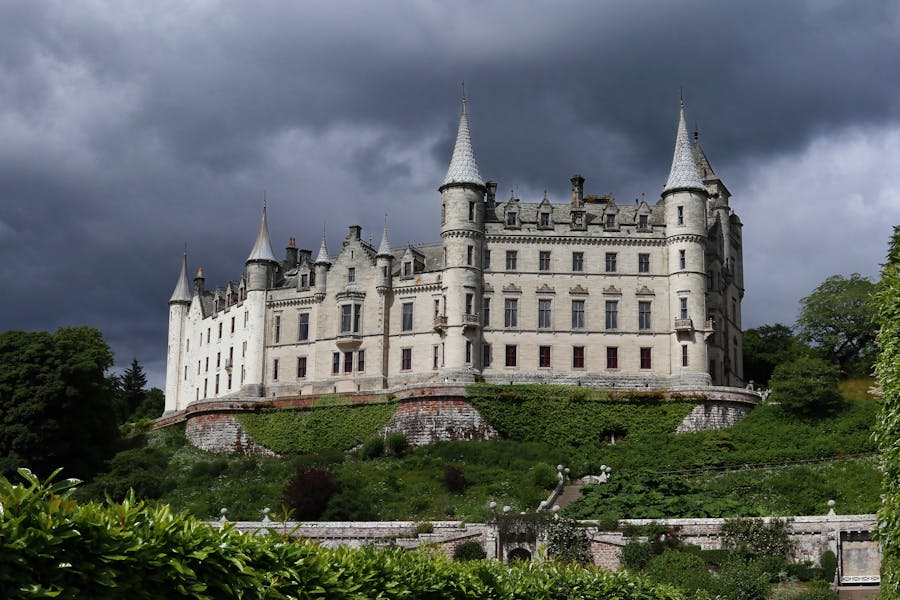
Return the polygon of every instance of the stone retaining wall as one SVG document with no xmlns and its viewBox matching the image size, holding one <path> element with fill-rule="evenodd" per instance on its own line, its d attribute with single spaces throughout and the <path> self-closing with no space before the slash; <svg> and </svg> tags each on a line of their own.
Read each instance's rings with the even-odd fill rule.
<svg viewBox="0 0 900 600">
<path fill-rule="evenodd" d="M 403 432 L 411 445 L 419 446 L 438 441 L 497 439 L 499 435 L 481 416 L 472 405 L 462 399 L 428 399 L 412 398 L 401 402 L 389 423 L 379 433 L 383 435 L 397 431 Z"/>
<path fill-rule="evenodd" d="M 217 453 L 230 453 L 271 456 L 277 456 L 274 452 L 258 444 L 249 437 L 232 414 L 226 413 L 211 413 L 197 415 L 187 421 L 185 432 L 187 440 L 196 447 L 202 450 Z"/>
</svg>

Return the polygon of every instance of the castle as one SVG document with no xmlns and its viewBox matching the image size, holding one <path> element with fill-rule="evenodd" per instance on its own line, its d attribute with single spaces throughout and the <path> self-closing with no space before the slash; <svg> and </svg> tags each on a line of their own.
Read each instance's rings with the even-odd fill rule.
<svg viewBox="0 0 900 600">
<path fill-rule="evenodd" d="M 681 105 L 671 169 L 657 203 L 619 204 L 610 195 L 585 195 L 582 175 L 571 177 L 571 202 L 554 203 L 545 195 L 538 203 L 496 199 L 497 183 L 482 180 L 473 151 L 465 99 L 448 173 L 438 187 L 441 203 L 441 242 L 392 249 L 386 225 L 378 249 L 362 239 L 360 226 L 352 225 L 338 253 L 330 253 L 323 238 L 316 258 L 290 239 L 282 261 L 271 251 L 265 207 L 258 234 L 240 279 L 209 292 L 201 269 L 190 286 L 186 256 L 169 307 L 169 319 L 165 408 L 168 415 L 182 410 L 192 401 L 220 398 L 264 398 L 389 389 L 432 381 L 549 382 L 608 387 L 742 386 L 741 300 L 744 295 L 741 222 L 729 206 L 729 191 L 713 171 L 698 140 L 690 137 Z"/>
</svg>

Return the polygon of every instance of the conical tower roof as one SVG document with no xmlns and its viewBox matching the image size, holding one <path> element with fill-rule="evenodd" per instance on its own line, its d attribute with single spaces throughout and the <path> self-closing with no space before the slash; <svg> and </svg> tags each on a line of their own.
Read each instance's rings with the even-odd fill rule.
<svg viewBox="0 0 900 600">
<path fill-rule="evenodd" d="M 467 109 L 467 102 L 464 96 L 462 102 L 462 109 L 455 146 L 447 173 L 440 187 L 455 184 L 472 184 L 484 187 L 484 182 L 479 172 L 471 142 Z"/>
<path fill-rule="evenodd" d="M 699 169 L 696 163 L 686 123 L 684 104 L 682 100 L 673 159 L 669 175 L 663 193 L 679 190 L 692 190 L 705 191 Z"/>
<path fill-rule="evenodd" d="M 322 241 L 320 247 L 317 257 L 314 264 L 325 263 L 330 264 L 331 262 L 329 258 L 328 252 L 326 244 L 325 232 L 323 231 Z"/>
<path fill-rule="evenodd" d="M 266 207 L 263 207 L 262 217 L 259 231 L 255 243 L 246 262 L 257 261 L 261 261 L 278 262 L 273 253 L 270 242 L 267 223 Z"/>
<path fill-rule="evenodd" d="M 191 287 L 187 275 L 187 264 L 186 253 L 184 253 L 179 278 L 169 302 L 170 303 L 190 303 L 192 298 Z"/>
<path fill-rule="evenodd" d="M 391 256 L 391 249 L 390 244 L 388 238 L 388 230 L 387 223 L 385 223 L 383 231 L 383 235 L 378 249 L 377 256 Z"/>
</svg>

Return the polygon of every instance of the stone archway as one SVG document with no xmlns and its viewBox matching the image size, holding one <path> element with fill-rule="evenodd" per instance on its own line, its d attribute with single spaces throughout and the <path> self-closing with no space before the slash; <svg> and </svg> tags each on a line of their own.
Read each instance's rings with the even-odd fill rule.
<svg viewBox="0 0 900 600">
<path fill-rule="evenodd" d="M 526 548 L 518 547 L 510 550 L 507 556 L 507 562 L 526 561 L 531 561 L 532 555 L 530 551 Z"/>
</svg>

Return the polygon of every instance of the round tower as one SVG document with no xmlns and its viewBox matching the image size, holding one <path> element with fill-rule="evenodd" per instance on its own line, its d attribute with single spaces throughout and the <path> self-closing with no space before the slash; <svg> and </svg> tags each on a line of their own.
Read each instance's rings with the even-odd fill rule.
<svg viewBox="0 0 900 600">
<path fill-rule="evenodd" d="M 483 286 L 482 259 L 484 240 L 484 202 L 486 187 L 479 173 L 471 143 L 466 100 L 463 96 L 458 133 L 448 172 L 439 189 L 442 205 L 442 221 L 441 234 L 445 260 L 442 278 L 446 322 L 444 352 L 444 376 L 456 380 L 474 379 L 474 372 L 480 368 L 480 312 Z"/>
<path fill-rule="evenodd" d="M 188 312 L 192 300 L 191 289 L 187 276 L 186 252 L 182 262 L 181 271 L 175 289 L 169 301 L 169 313 L 165 402 L 164 414 L 169 414 L 182 409 L 186 403 L 181 397 L 180 374 L 186 362 L 184 355 L 186 351 L 186 324 Z"/>
<path fill-rule="evenodd" d="M 327 289 L 327 274 L 332 264 L 328 255 L 324 229 L 321 245 L 316 259 L 314 264 L 315 276 L 315 298 L 317 302 L 321 302 L 325 297 Z"/>
<path fill-rule="evenodd" d="M 241 390 L 242 395 L 260 396 L 264 394 L 266 327 L 266 301 L 267 289 L 273 286 L 278 263 L 271 248 L 267 224 L 266 208 L 264 207 L 259 231 L 251 252 L 246 261 L 247 279 L 247 293 L 244 305 L 247 322 L 247 352 L 244 358 L 244 378 Z"/>
<path fill-rule="evenodd" d="M 671 170 L 662 194 L 665 207 L 669 289 L 669 311 L 671 319 L 670 373 L 680 379 L 679 383 L 709 385 L 711 381 L 708 371 L 708 359 L 705 336 L 706 310 L 705 287 L 706 283 L 705 254 L 707 231 L 706 210 L 708 195 L 697 166 L 686 124 L 684 106 L 682 101 Z"/>
</svg>

